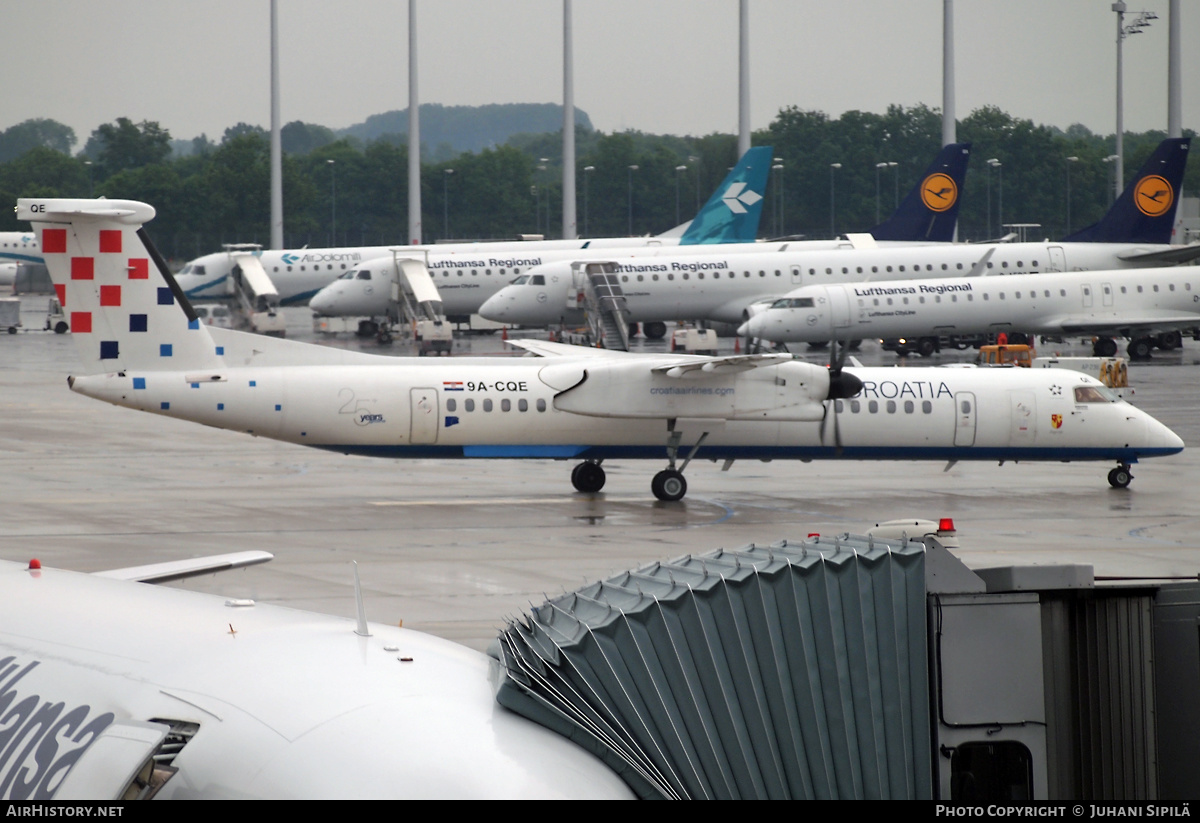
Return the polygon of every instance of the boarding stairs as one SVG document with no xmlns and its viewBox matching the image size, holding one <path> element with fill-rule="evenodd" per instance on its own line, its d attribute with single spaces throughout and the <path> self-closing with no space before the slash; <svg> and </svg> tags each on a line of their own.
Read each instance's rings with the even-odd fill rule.
<svg viewBox="0 0 1200 823">
<path fill-rule="evenodd" d="M 618 275 L 618 265 L 614 262 L 577 262 L 572 264 L 572 275 L 575 294 L 581 299 L 591 338 L 604 348 L 629 351 L 629 313 Z"/>
</svg>

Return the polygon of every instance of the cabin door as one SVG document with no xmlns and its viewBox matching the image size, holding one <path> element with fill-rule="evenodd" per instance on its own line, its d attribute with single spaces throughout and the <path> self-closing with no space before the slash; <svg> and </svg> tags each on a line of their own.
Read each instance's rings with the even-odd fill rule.
<svg viewBox="0 0 1200 823">
<path fill-rule="evenodd" d="M 432 444 L 437 442 L 439 406 L 437 390 L 433 388 L 412 388 L 410 392 L 410 406 L 411 418 L 410 443 L 415 445 L 420 444 Z"/>
<path fill-rule="evenodd" d="M 976 431 L 976 400 L 973 392 L 957 392 L 954 396 L 956 411 L 956 422 L 954 440 L 954 446 L 974 446 Z"/>
</svg>

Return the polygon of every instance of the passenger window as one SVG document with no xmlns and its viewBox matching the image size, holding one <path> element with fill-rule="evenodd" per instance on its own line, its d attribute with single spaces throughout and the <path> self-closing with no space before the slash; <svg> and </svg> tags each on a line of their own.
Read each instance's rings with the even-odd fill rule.
<svg viewBox="0 0 1200 823">
<path fill-rule="evenodd" d="M 545 399 L 539 398 L 536 402 L 536 407 L 538 412 L 545 412 L 547 407 Z"/>
<path fill-rule="evenodd" d="M 511 402 L 508 398 L 501 399 L 501 412 L 507 412 L 511 411 Z"/>
<path fill-rule="evenodd" d="M 922 409 L 923 413 L 928 414 L 932 414 L 932 403 L 928 400 L 924 400 L 922 403 Z"/>
<path fill-rule="evenodd" d="M 910 400 L 904 401 L 904 410 L 906 414 L 912 414 L 915 408 L 914 403 Z"/>
<path fill-rule="evenodd" d="M 890 414 L 894 414 L 897 408 L 896 404 L 894 400 L 888 400 L 886 405 L 887 407 L 887 412 Z"/>
<path fill-rule="evenodd" d="M 489 398 L 483 400 L 483 404 L 482 407 L 484 412 L 491 412 L 493 409 L 493 401 Z"/>
<path fill-rule="evenodd" d="M 527 400 L 522 398 L 518 402 L 518 410 L 521 412 L 528 412 L 528 404 Z"/>
<path fill-rule="evenodd" d="M 856 414 L 860 412 L 861 408 L 861 403 L 857 400 L 850 400 L 850 408 L 851 412 Z"/>
<path fill-rule="evenodd" d="M 963 400 L 960 404 L 960 409 L 962 414 L 966 415 L 971 413 L 971 404 L 969 400 Z"/>
<path fill-rule="evenodd" d="M 456 400 L 452 398 L 446 400 L 446 407 L 447 411 L 452 412 L 456 411 Z"/>
<path fill-rule="evenodd" d="M 472 399 L 464 399 L 464 407 L 466 412 L 473 412 L 475 407 L 475 401 Z"/>
<path fill-rule="evenodd" d="M 868 404 L 868 409 L 869 413 L 874 414 L 878 412 L 878 402 L 874 400 L 870 400 Z"/>
</svg>

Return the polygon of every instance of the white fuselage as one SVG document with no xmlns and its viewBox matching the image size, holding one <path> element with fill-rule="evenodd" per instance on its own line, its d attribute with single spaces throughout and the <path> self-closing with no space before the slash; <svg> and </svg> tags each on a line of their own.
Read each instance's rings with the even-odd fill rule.
<svg viewBox="0 0 1200 823">
<path fill-rule="evenodd" d="M 188 383 L 184 373 L 132 371 L 72 378 L 72 389 L 115 404 L 338 452 L 390 457 L 567 458 L 584 459 L 665 458 L 669 419 L 683 432 L 685 445 L 709 432 L 698 456 L 715 459 L 825 458 L 835 456 L 835 448 L 819 424 L 825 410 L 796 377 L 815 367 L 792 362 L 716 377 L 698 371 L 699 380 L 651 375 L 651 367 L 693 361 L 697 358 L 634 356 L 643 377 L 633 370 L 600 390 L 587 382 L 589 369 L 604 377 L 605 363 L 587 358 L 461 359 L 361 365 L 220 368 L 204 382 Z M 847 368 L 865 384 L 859 396 L 846 402 L 840 418 L 843 457 L 869 459 L 1133 460 L 1180 451 L 1183 442 L 1153 418 L 1122 401 L 1075 403 L 1072 388 L 1100 385 L 1095 379 L 1073 372 L 1035 370 Z M 592 391 L 583 414 L 573 410 L 573 393 Z M 763 392 L 772 393 L 771 414 L 759 414 Z M 229 331 L 209 329 L 219 343 Z M 1070 422 L 1052 427 L 1052 414 Z"/>
<path fill-rule="evenodd" d="M 1190 266 L 1116 271 L 1097 271 L 1034 275 L 1018 278 L 990 277 L 918 280 L 805 287 L 788 293 L 772 307 L 753 316 L 744 327 L 747 335 L 777 342 L 812 342 L 833 339 L 889 338 L 928 335 L 963 335 L 1018 331 L 1035 334 L 1083 333 L 1136 335 L 1140 332 L 1176 330 L 1200 326 L 1200 269 Z"/>
<path fill-rule="evenodd" d="M 43 264 L 44 261 L 36 233 L 32 232 L 0 232 L 0 261 L 16 263 L 30 263 Z"/>
<path fill-rule="evenodd" d="M 50 800 L 63 785 L 89 775 L 83 796 L 93 801 L 115 799 L 124 779 L 146 754 L 114 743 L 123 727 L 151 722 L 194 729 L 170 765 L 178 770 L 159 792 L 158 799 L 502 798 L 633 797 L 627 786 L 606 765 L 567 739 L 498 705 L 488 657 L 449 641 L 389 625 L 369 624 L 369 637 L 355 634 L 355 621 L 262 604 L 229 604 L 221 597 L 55 569 L 27 570 L 24 566 L 0 560 L 0 704 L 11 746 L 0 761 L 0 799 L 29 801 Z"/>
<path fill-rule="evenodd" d="M 747 318 L 752 304 L 773 300 L 801 286 L 863 281 L 877 282 L 918 277 L 964 277 L 987 256 L 982 271 L 998 274 L 1022 274 L 1061 271 L 1127 268 L 1121 257 L 1168 247 L 1081 243 L 1016 243 L 1012 244 L 942 244 L 922 246 L 898 245 L 866 250 L 792 251 L 734 253 L 716 258 L 667 253 L 652 261 L 622 266 L 620 279 L 629 321 L 711 320 L 738 324 Z M 543 273 L 544 286 L 526 284 L 509 286 L 490 299 L 479 312 L 486 318 L 499 322 L 535 326 L 582 322 L 582 311 L 567 308 L 573 284 L 569 267 L 554 265 L 528 271 L 530 278 Z"/>
<path fill-rule="evenodd" d="M 558 240 L 491 242 L 412 246 L 379 246 L 286 250 L 264 250 L 258 253 L 264 269 L 274 282 L 283 305 L 304 305 L 325 286 L 368 261 L 384 258 L 390 261 L 394 255 L 430 261 L 431 269 L 464 270 L 469 273 L 473 269 L 488 282 L 505 283 L 521 271 L 545 261 L 544 255 L 567 252 L 568 256 L 589 249 L 622 249 L 630 247 L 677 247 L 679 237 L 634 237 L 630 238 L 599 238 L 588 240 Z M 221 299 L 231 295 L 229 279 L 235 263 L 229 252 L 217 252 L 190 260 L 176 276 L 186 295 L 192 300 Z"/>
</svg>

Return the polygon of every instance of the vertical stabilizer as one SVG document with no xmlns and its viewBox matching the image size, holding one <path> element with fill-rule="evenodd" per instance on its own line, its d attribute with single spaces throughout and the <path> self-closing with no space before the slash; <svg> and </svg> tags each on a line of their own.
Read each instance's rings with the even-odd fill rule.
<svg viewBox="0 0 1200 823">
<path fill-rule="evenodd" d="M 952 242 L 964 189 L 965 176 L 971 149 L 971 143 L 953 143 L 945 146 L 923 174 L 919 182 L 907 195 L 890 219 L 871 229 L 870 233 L 877 241 L 938 242 Z"/>
<path fill-rule="evenodd" d="M 141 370 L 175 370 L 218 367 L 223 363 L 206 327 L 202 325 L 141 228 L 156 212 L 147 204 L 127 200 L 34 198 L 18 200 L 17 219 L 31 221 L 39 236 L 46 263 L 87 373 L 97 374 Z"/>
<path fill-rule="evenodd" d="M 680 240 L 680 245 L 727 243 L 750 243 L 755 241 L 762 212 L 766 183 L 773 157 L 773 148 L 759 146 L 747 151 L 693 220 Z"/>
<path fill-rule="evenodd" d="M 1138 243 L 1164 245 L 1172 243 L 1175 218 L 1190 142 L 1188 138 L 1169 138 L 1161 143 L 1100 221 L 1065 238 L 1063 242 Z"/>
</svg>

